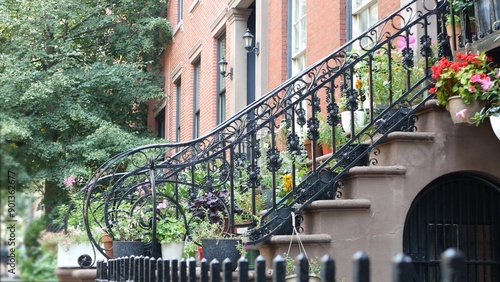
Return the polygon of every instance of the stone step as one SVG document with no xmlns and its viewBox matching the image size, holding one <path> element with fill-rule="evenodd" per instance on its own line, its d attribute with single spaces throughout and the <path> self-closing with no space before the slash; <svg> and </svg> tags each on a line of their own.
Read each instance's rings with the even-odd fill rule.
<svg viewBox="0 0 500 282">
<path fill-rule="evenodd" d="M 423 152 L 427 152 L 432 145 L 435 139 L 435 132 L 392 132 L 382 142 L 378 144 L 370 154 L 370 164 L 378 166 L 406 165 L 410 162 L 417 160 L 422 156 Z"/>
<path fill-rule="evenodd" d="M 338 199 L 336 200 L 320 200 L 312 202 L 310 206 L 305 209 L 301 214 L 304 220 L 301 225 L 305 234 L 313 234 L 331 232 L 332 227 L 331 224 L 332 217 L 342 217 L 348 212 L 350 217 L 361 216 L 367 215 L 366 211 L 370 209 L 371 201 L 367 199 Z"/>
<path fill-rule="evenodd" d="M 272 268 L 272 259 L 268 258 L 274 258 L 278 255 L 282 256 L 287 253 L 290 257 L 295 258 L 299 253 L 303 252 L 299 246 L 299 240 L 304 247 L 309 258 L 322 257 L 326 251 L 331 250 L 330 246 L 332 239 L 331 235 L 326 233 L 312 234 L 307 234 L 301 233 L 297 235 L 274 235 L 271 239 L 260 246 L 260 255 L 266 258 L 266 267 Z"/>
<path fill-rule="evenodd" d="M 388 195 L 379 195 L 372 191 L 380 191 L 380 189 L 385 190 L 399 184 L 403 183 L 406 172 L 406 167 L 398 165 L 393 166 L 360 166 L 351 168 L 342 178 L 340 183 L 343 188 L 339 189 L 341 195 L 341 199 L 355 199 L 362 198 L 371 199 L 371 197 L 385 197 Z"/>
</svg>

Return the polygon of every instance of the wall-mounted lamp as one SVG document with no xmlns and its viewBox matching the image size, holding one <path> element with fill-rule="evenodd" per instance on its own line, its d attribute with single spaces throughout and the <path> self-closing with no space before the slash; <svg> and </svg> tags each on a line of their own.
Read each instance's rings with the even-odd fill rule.
<svg viewBox="0 0 500 282">
<path fill-rule="evenodd" d="M 248 54 L 249 53 L 255 50 L 255 53 L 258 57 L 259 53 L 259 46 L 260 46 L 259 42 L 257 42 L 255 43 L 255 47 L 252 47 L 252 44 L 254 37 L 250 32 L 251 31 L 247 28 L 246 32 L 243 37 L 243 38 L 245 42 L 245 48 Z"/>
<path fill-rule="evenodd" d="M 227 67 L 228 63 L 223 56 L 220 61 L 218 63 L 220 74 L 224 77 L 230 76 L 231 81 L 233 78 L 233 68 L 231 67 L 229 72 L 225 72 L 227 71 Z"/>
</svg>

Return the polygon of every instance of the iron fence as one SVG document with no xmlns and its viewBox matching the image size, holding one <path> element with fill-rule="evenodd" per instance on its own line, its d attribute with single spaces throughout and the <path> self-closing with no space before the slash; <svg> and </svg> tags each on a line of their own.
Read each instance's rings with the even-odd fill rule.
<svg viewBox="0 0 500 282">
<path fill-rule="evenodd" d="M 210 263 L 204 258 L 198 267 L 195 259 L 185 260 L 167 260 L 151 258 L 142 256 L 138 257 L 133 256 L 97 262 L 97 273 L 96 282 L 113 282 L 117 281 L 138 282 L 193 282 L 197 281 L 204 282 L 224 282 L 237 281 L 242 282 L 253 281 L 262 282 L 266 281 L 283 282 L 289 278 L 286 272 L 286 260 L 278 255 L 273 261 L 273 270 L 266 269 L 266 261 L 261 255 L 257 258 L 255 264 L 255 270 L 249 271 L 247 259 L 241 258 L 238 262 L 238 269 L 233 273 L 231 260 L 227 259 L 221 262 L 214 260 Z M 454 249 L 447 249 L 441 256 L 439 281 L 448 282 L 453 282 L 465 281 L 464 277 L 465 261 L 463 255 Z M 414 269 L 410 257 L 403 254 L 399 254 L 393 258 L 392 273 L 392 282 L 424 281 L 419 278 Z M 370 258 L 363 252 L 358 252 L 353 257 L 353 277 L 346 280 L 356 282 L 370 282 Z M 319 275 L 320 282 L 327 282 L 344 281 L 344 278 L 337 277 L 334 259 L 326 254 L 321 260 L 321 267 Z M 309 266 L 308 259 L 301 253 L 294 261 L 295 281 L 300 282 L 309 281 Z"/>
</svg>

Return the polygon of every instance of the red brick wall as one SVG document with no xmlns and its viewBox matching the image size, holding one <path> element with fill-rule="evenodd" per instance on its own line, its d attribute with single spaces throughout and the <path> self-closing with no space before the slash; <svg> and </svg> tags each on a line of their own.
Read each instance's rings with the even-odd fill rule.
<svg viewBox="0 0 500 282">
<path fill-rule="evenodd" d="M 181 141 L 191 140 L 193 135 L 193 119 L 194 115 L 193 96 L 193 75 L 194 67 L 188 55 L 197 42 L 201 40 L 199 91 L 200 95 L 200 134 L 206 133 L 214 127 L 216 122 L 216 74 L 217 69 L 216 54 L 217 38 L 212 37 L 210 25 L 221 11 L 227 11 L 227 1 L 200 1 L 190 14 L 189 9 L 195 0 L 184 0 L 184 14 L 182 24 L 177 24 L 177 1 L 173 0 L 168 3 L 167 17 L 171 22 L 175 31 L 178 27 L 171 44 L 163 55 L 166 94 L 168 103 L 166 117 L 167 128 L 166 133 L 166 139 L 174 141 L 176 137 L 176 87 L 171 78 L 171 73 L 178 65 L 182 63 L 181 84 L 182 89 L 181 100 Z"/>
<path fill-rule="evenodd" d="M 340 46 L 345 43 L 346 32 L 345 19 L 345 0 L 336 0 L 334 1 L 308 1 L 306 9 L 307 9 L 307 65 L 310 65 L 325 57 L 334 51 Z"/>
<path fill-rule="evenodd" d="M 269 24 L 268 28 L 269 36 L 269 55 L 268 68 L 269 70 L 268 85 L 270 91 L 286 80 L 286 76 L 287 68 L 286 64 L 287 50 L 287 19 L 288 15 L 287 10 L 287 0 L 274 0 L 269 2 Z"/>
</svg>

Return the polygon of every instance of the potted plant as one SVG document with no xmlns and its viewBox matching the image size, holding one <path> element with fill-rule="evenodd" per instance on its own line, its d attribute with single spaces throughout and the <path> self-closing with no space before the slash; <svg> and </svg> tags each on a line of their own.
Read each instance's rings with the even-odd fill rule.
<svg viewBox="0 0 500 282">
<path fill-rule="evenodd" d="M 228 233 L 222 231 L 223 227 L 217 223 L 213 223 L 208 220 L 194 220 L 194 225 L 197 227 L 192 230 L 190 235 L 191 239 L 195 242 L 201 243 L 202 251 L 202 257 L 206 259 L 209 263 L 216 259 L 220 264 L 227 258 L 231 259 L 232 265 L 233 272 L 237 267 L 237 262 L 241 255 L 237 245 L 241 245 L 241 240 L 233 237 Z"/>
<path fill-rule="evenodd" d="M 84 195 L 78 190 L 81 185 L 78 177 L 71 173 L 63 182 L 69 197 L 69 204 L 60 205 L 57 210 L 57 218 L 54 222 L 54 225 L 59 227 L 59 232 L 44 232 L 45 240 L 49 239 L 47 242 L 53 241 L 57 246 L 57 267 L 62 268 L 75 268 L 83 266 L 90 266 L 85 263 L 91 263 L 97 259 L 105 259 L 98 251 L 95 258 L 93 248 L 85 228 L 82 223 L 83 219 L 82 207 Z M 102 232 L 98 226 L 90 226 L 92 234 L 100 234 Z M 82 262 L 80 256 L 87 255 L 91 257 L 93 261 L 88 261 Z"/>
<path fill-rule="evenodd" d="M 285 280 L 288 282 L 292 282 L 296 281 L 296 277 L 297 275 L 295 263 L 288 253 L 284 253 L 283 256 L 286 266 L 286 276 Z M 315 257 L 317 258 L 311 259 L 307 259 L 309 266 L 309 281 L 312 282 L 319 282 L 320 280 L 320 275 L 319 277 L 320 269 L 320 263 L 319 258 Z M 297 259 L 301 258 L 302 254 L 297 257 Z"/>
<path fill-rule="evenodd" d="M 373 96 L 374 109 L 370 109 L 377 115 L 408 91 L 408 76 L 411 85 L 420 80 L 424 73 L 423 66 L 405 63 L 405 57 L 402 52 L 412 52 L 416 42 L 415 36 L 399 36 L 395 41 L 393 47 L 396 50 L 389 52 L 384 49 L 373 53 L 370 57 L 366 57 L 358 66 L 355 70 L 355 76 L 354 87 L 358 92 L 358 96 L 365 96 L 370 97 L 371 92 Z"/>
<path fill-rule="evenodd" d="M 164 216 L 161 220 L 157 221 L 156 232 L 156 237 L 158 241 L 161 245 L 162 257 L 164 259 L 176 259 L 180 260 L 183 256 L 184 244 L 185 238 L 187 231 L 186 225 L 187 225 L 186 215 L 184 216 L 182 215 L 176 216 L 174 211 L 174 214 L 169 214 L 168 216 Z"/>
<path fill-rule="evenodd" d="M 457 61 L 450 61 L 446 58 L 443 58 L 431 67 L 434 86 L 428 91 L 436 96 L 438 105 L 446 106 L 454 123 L 470 123 L 472 118 L 486 106 L 486 102 L 493 95 L 499 91 L 500 86 L 498 80 L 498 69 L 493 67 L 491 58 L 484 53 L 478 54 L 469 53 L 465 54 L 458 52 L 456 56 Z"/>
<path fill-rule="evenodd" d="M 352 116 L 354 116 L 354 130 L 360 130 L 365 124 L 365 114 L 362 108 L 362 102 L 358 93 L 362 93 L 359 88 L 355 98 L 353 95 L 350 100 L 345 94 L 341 95 L 339 103 L 339 107 L 341 118 L 341 124 L 345 134 L 349 135 L 351 134 Z M 357 79 L 356 86 L 360 87 L 361 80 Z M 321 136 L 321 130 L 320 133 Z"/>
<path fill-rule="evenodd" d="M 318 143 L 322 144 L 322 149 L 324 154 L 329 154 L 333 152 L 332 144 L 333 140 L 333 130 L 331 125 L 327 122 L 326 118 L 320 115 L 320 122 L 319 129 L 320 127 Z M 344 131 L 343 131 L 341 126 L 335 125 L 335 148 L 338 148 L 342 144 L 344 144 L 347 140 L 347 138 Z"/>
<path fill-rule="evenodd" d="M 229 205 L 225 202 L 230 196 L 228 189 L 220 189 L 222 190 L 200 191 L 199 195 L 190 204 L 188 209 L 192 216 L 191 225 L 196 227 L 191 230 L 190 236 L 193 241 L 202 245 L 202 256 L 210 262 L 216 258 L 221 264 L 225 258 L 230 258 L 233 263 L 233 272 L 237 266 L 236 262 L 239 258 L 239 253 L 236 246 L 242 241 L 232 237 L 232 234 L 228 228 L 229 222 L 227 217 Z M 234 214 L 241 214 L 241 208 L 235 206 Z"/>
<path fill-rule="evenodd" d="M 116 258 L 128 256 L 137 256 L 144 255 L 144 244 L 143 240 L 147 239 L 147 235 L 141 227 L 140 228 L 142 220 L 141 218 L 142 214 L 140 210 L 136 209 L 130 209 L 126 204 L 122 212 L 117 214 L 112 224 L 113 226 L 112 233 L 113 241 L 114 257 Z"/>
</svg>

